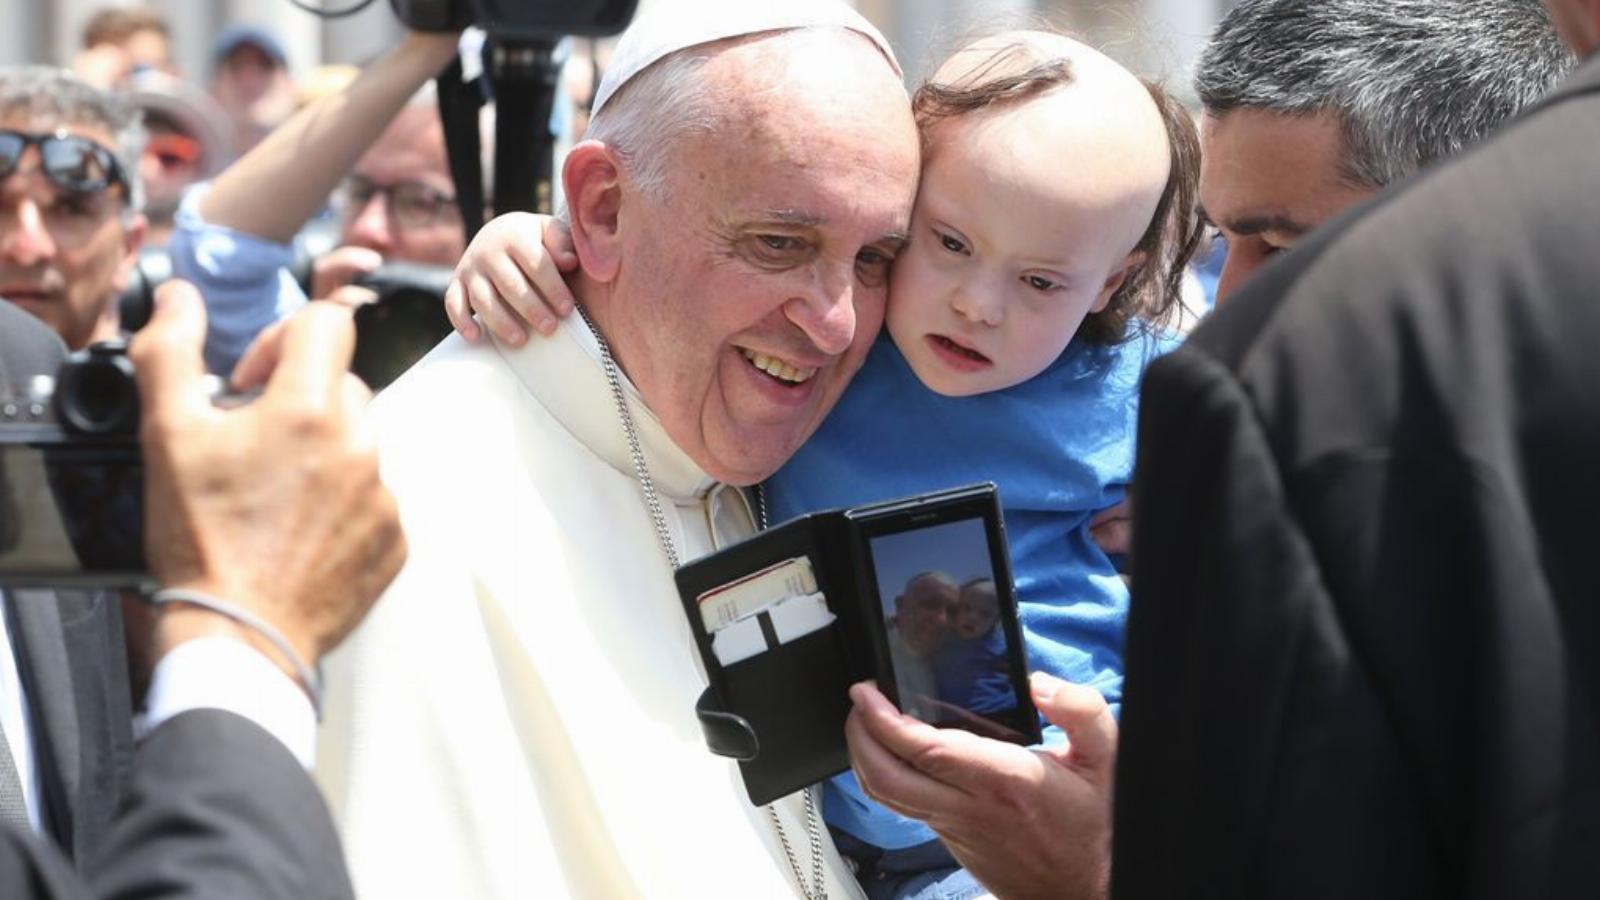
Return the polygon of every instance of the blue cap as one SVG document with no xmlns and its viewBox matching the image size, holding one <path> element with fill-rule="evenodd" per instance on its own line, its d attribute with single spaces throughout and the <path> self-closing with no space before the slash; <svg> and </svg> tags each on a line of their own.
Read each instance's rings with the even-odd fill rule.
<svg viewBox="0 0 1600 900">
<path fill-rule="evenodd" d="M 213 68 L 240 46 L 247 44 L 257 47 L 280 66 L 287 67 L 287 58 L 282 44 L 272 32 L 261 26 L 250 24 L 235 24 L 227 27 L 219 32 L 213 44 L 211 57 Z"/>
</svg>

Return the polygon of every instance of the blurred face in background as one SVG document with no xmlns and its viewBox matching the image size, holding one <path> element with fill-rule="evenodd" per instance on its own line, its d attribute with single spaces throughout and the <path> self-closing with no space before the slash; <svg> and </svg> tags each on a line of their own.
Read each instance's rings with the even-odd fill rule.
<svg viewBox="0 0 1600 900">
<path fill-rule="evenodd" d="M 40 147 L 34 144 L 22 152 L 13 170 L 0 183 L 0 295 L 43 320 L 73 349 L 118 335 L 116 300 L 135 261 L 144 230 L 143 216 L 124 216 L 126 185 L 116 182 L 99 191 L 71 191 L 50 180 L 43 171 Z M 52 134 L 60 131 L 89 140 L 108 151 L 116 145 L 108 129 L 85 124 L 64 124 L 23 114 L 0 117 L 0 133 Z"/>
<path fill-rule="evenodd" d="M 159 30 L 146 28 L 136 31 L 129 35 L 120 48 L 128 55 L 131 70 L 136 71 L 147 69 L 169 72 L 173 70 L 168 37 Z"/>
<path fill-rule="evenodd" d="M 463 224 L 455 203 L 455 192 L 447 160 L 443 130 L 435 105 L 415 102 L 407 105 L 358 163 L 342 192 L 343 223 L 340 244 L 370 248 L 392 261 L 451 266 L 458 261 L 465 247 Z"/>
<path fill-rule="evenodd" d="M 140 172 L 145 189 L 146 212 L 153 223 L 170 224 L 184 189 L 204 176 L 202 142 L 167 117 L 146 111 L 145 122 L 148 139 L 140 158 Z M 152 234 L 151 241 L 156 244 L 165 243 L 165 236 Z"/>
<path fill-rule="evenodd" d="M 241 43 L 218 63 L 216 78 L 229 99 L 247 106 L 260 100 L 272 91 L 283 68 L 263 49 L 251 43 Z"/>
<path fill-rule="evenodd" d="M 254 146 L 267 133 L 285 120 L 295 110 L 297 99 L 295 87 L 286 67 L 260 46 L 246 41 L 238 44 L 217 62 L 211 85 L 211 94 L 232 119 L 233 147 L 236 153 L 242 154 Z"/>
</svg>

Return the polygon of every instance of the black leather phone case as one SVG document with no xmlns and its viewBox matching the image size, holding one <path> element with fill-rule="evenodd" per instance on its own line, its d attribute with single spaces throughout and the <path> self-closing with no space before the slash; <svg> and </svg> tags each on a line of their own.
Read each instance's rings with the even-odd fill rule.
<svg viewBox="0 0 1600 900">
<path fill-rule="evenodd" d="M 876 675 L 874 651 L 869 640 L 850 641 L 849 635 L 869 636 L 854 572 L 846 519 L 838 512 L 799 518 L 679 570 L 676 581 L 712 684 L 696 706 L 711 751 L 740 760 L 742 775 L 753 804 L 762 805 L 849 768 L 842 728 L 850 708 L 848 685 Z M 699 613 L 698 597 L 749 572 L 802 555 L 811 559 L 818 586 L 837 619 L 832 625 L 725 667 L 717 659 Z"/>
<path fill-rule="evenodd" d="M 761 806 L 850 768 L 843 728 L 851 707 L 847 688 L 859 680 L 888 677 L 893 670 L 882 649 L 884 625 L 862 535 L 850 509 L 806 515 L 678 569 L 675 580 L 711 683 L 695 707 L 711 751 L 737 760 L 752 803 Z M 811 560 L 817 584 L 836 619 L 831 625 L 726 666 L 718 661 L 701 615 L 698 600 L 703 594 L 772 565 L 804 555 Z M 975 499 L 992 504 L 994 522 L 1000 522 L 994 485 L 980 485 L 898 502 L 909 504 L 959 500 L 971 505 Z M 1002 562 L 1002 569 L 1009 589 L 1009 568 Z"/>
</svg>

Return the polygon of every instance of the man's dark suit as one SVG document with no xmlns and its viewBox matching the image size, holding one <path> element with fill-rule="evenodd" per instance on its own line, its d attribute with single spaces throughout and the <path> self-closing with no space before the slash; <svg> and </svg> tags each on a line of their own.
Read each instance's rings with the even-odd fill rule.
<svg viewBox="0 0 1600 900">
<path fill-rule="evenodd" d="M 13 829 L 0 829 L 0 896 L 8 898 L 227 898 L 241 900 L 319 900 L 354 896 L 332 822 L 318 790 L 293 756 L 274 738 L 246 719 L 219 710 L 198 710 L 179 715 L 161 726 L 140 747 L 127 802 L 101 850 L 87 863 L 81 881 L 51 848 Z"/>
<path fill-rule="evenodd" d="M 15 591 L 6 596 L 7 622 L 15 649 L 19 673 L 30 708 L 34 757 L 40 768 L 46 824 L 51 837 L 73 858 L 84 859 L 103 839 L 120 796 L 132 757 L 131 704 L 120 605 L 114 594 L 85 591 Z M 34 375 L 55 375 L 65 352 L 55 334 L 27 312 L 0 301 L 0 397 L 22 393 L 5 387 L 24 385 Z"/>
<path fill-rule="evenodd" d="M 1181 349 L 1151 368 L 1141 402 L 1134 582 L 1115 814 L 1113 890 L 1116 897 L 1593 897 L 1600 893 L 1600 59 L 1591 59 L 1557 95 L 1494 140 L 1330 227 L 1266 270 Z"/>
</svg>

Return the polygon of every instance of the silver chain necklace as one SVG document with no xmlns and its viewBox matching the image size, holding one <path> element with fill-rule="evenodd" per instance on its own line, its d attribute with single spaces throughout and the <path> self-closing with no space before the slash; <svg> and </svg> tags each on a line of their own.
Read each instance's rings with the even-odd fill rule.
<svg viewBox="0 0 1600 900">
<path fill-rule="evenodd" d="M 674 572 L 682 564 L 666 524 L 665 513 L 647 466 L 641 442 L 627 404 L 620 373 L 605 338 L 594 324 L 583 305 L 575 307 L 597 342 L 603 368 L 623 428 L 635 474 L 645 501 L 660 547 Z M 812 861 L 812 883 L 808 890 L 798 861 L 775 807 L 770 804 L 765 807 L 789 866 L 804 897 L 808 900 L 827 900 L 820 829 L 812 789 L 804 790 L 804 813 Z M 760 529 L 765 530 L 768 524 L 765 500 L 758 487 L 755 492 Z"/>
</svg>

